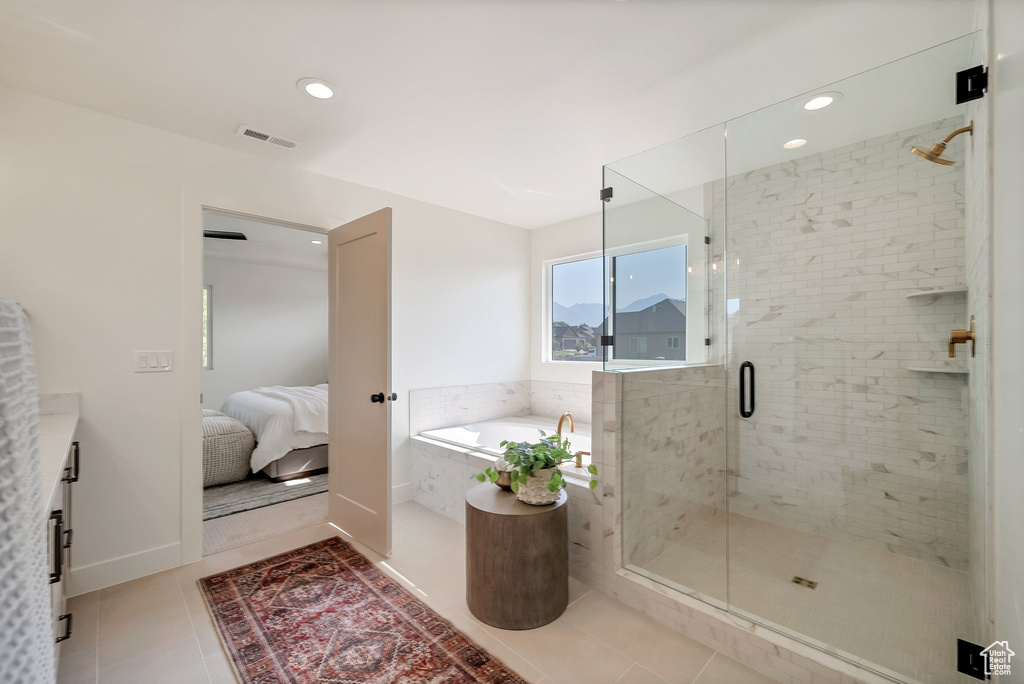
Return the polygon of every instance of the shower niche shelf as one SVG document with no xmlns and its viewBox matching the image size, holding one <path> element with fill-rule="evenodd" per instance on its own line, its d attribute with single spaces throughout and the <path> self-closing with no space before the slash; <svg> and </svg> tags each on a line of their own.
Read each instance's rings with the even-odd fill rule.
<svg viewBox="0 0 1024 684">
<path fill-rule="evenodd" d="M 965 293 L 969 290 L 966 285 L 955 285 L 953 286 L 939 287 L 927 289 L 919 289 L 910 291 L 906 296 L 912 298 L 930 296 L 936 296 L 959 293 Z"/>
<path fill-rule="evenodd" d="M 947 367 L 909 367 L 905 369 L 914 372 L 950 374 L 958 374 L 963 375 L 969 373 L 969 370 L 965 368 Z"/>
</svg>

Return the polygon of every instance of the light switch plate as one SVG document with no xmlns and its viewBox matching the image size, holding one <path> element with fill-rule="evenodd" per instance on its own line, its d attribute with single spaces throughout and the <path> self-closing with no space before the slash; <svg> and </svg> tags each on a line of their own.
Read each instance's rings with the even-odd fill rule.
<svg viewBox="0 0 1024 684">
<path fill-rule="evenodd" d="M 134 372 L 138 373 L 157 372 L 168 372 L 172 370 L 172 363 L 173 359 L 172 352 L 168 351 L 136 351 L 134 354 Z"/>
</svg>

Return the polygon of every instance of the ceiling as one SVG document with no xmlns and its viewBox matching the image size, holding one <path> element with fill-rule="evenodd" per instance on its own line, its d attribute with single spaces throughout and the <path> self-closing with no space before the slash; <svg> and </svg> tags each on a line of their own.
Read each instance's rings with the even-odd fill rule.
<svg viewBox="0 0 1024 684">
<path fill-rule="evenodd" d="M 162 3 L 127 0 L 0 0 L 0 83 L 298 167 L 524 227 L 537 227 L 600 210 L 601 165 L 969 32 L 974 0 L 486 0 L 185 0 Z M 302 142 L 292 151 L 234 135 L 240 123 Z M 296 80 L 313 75 L 335 84 L 337 97 L 318 102 L 295 88 Z"/>
</svg>

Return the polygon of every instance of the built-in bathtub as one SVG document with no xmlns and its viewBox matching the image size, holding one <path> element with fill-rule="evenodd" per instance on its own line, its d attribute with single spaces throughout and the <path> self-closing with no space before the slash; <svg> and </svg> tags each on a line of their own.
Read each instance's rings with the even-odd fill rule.
<svg viewBox="0 0 1024 684">
<path fill-rule="evenodd" d="M 550 418 L 538 416 L 504 418 L 482 421 L 464 425 L 427 430 L 420 433 L 423 437 L 480 453 L 484 456 L 498 457 L 505 451 L 499 444 L 505 440 L 517 442 L 537 442 L 543 433 L 549 435 L 556 433 L 557 423 Z M 574 432 L 570 432 L 569 424 L 567 420 L 563 425 L 563 436 L 569 439 L 572 452 L 584 451 L 589 453 L 591 449 L 590 425 L 577 424 Z M 584 456 L 585 462 L 589 462 L 589 456 Z"/>
<path fill-rule="evenodd" d="M 450 518 L 464 523 L 464 497 L 467 490 L 478 483 L 473 477 L 493 464 L 504 450 L 499 443 L 504 440 L 537 442 L 540 438 L 540 430 L 549 435 L 556 432 L 557 418 L 530 416 L 501 418 L 448 427 L 425 430 L 412 438 L 411 469 L 412 496 L 415 501 Z M 591 452 L 590 424 L 576 423 L 575 432 L 570 432 L 567 420 L 563 426 L 563 436 L 569 439 L 571 452 Z M 589 478 L 586 471 L 567 464 L 562 468 L 568 483 L 585 487 Z M 582 457 L 585 465 L 591 463 L 588 453 Z"/>
</svg>

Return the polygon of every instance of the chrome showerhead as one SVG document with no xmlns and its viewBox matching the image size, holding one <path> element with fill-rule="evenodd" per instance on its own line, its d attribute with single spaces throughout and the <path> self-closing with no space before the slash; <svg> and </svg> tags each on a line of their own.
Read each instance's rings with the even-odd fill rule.
<svg viewBox="0 0 1024 684">
<path fill-rule="evenodd" d="M 947 147 L 947 143 L 957 136 L 965 132 L 969 132 L 973 136 L 973 120 L 969 126 L 957 130 L 952 133 L 943 140 L 932 146 L 930 150 L 925 151 L 913 145 L 911 151 L 915 154 L 934 163 L 945 165 L 954 165 L 955 161 L 943 158 L 942 156 Z"/>
</svg>

